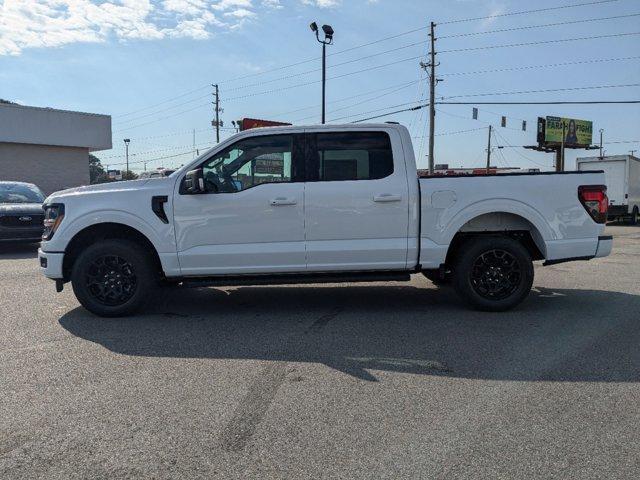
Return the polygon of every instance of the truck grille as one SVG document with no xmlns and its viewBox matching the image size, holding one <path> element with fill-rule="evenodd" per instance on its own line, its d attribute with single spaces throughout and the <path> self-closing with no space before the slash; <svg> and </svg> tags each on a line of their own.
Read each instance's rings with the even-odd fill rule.
<svg viewBox="0 0 640 480">
<path fill-rule="evenodd" d="M 0 216 L 0 226 L 5 227 L 14 227 L 19 228 L 39 226 L 43 226 L 44 214 L 25 214 L 23 215 Z"/>
</svg>

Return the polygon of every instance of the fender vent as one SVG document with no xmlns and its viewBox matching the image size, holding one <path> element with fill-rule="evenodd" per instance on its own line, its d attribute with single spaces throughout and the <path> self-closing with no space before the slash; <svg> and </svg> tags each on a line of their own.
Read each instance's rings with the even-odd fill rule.
<svg viewBox="0 0 640 480">
<path fill-rule="evenodd" d="M 168 224 L 169 222 L 164 209 L 164 205 L 168 200 L 168 196 L 153 196 L 151 202 L 152 210 L 156 215 L 163 223 Z"/>
</svg>

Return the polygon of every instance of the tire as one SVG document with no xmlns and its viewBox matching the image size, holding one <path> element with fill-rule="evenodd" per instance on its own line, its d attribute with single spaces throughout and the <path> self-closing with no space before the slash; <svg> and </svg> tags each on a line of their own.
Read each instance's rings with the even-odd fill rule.
<svg viewBox="0 0 640 480">
<path fill-rule="evenodd" d="M 152 260 L 146 252 L 137 243 L 126 240 L 113 239 L 101 241 L 91 245 L 84 250 L 74 263 L 71 275 L 71 281 L 74 293 L 79 301 L 87 310 L 101 317 L 115 317 L 131 315 L 142 308 L 151 295 L 154 288 L 158 282 L 158 276 L 155 271 Z"/>
<path fill-rule="evenodd" d="M 525 247 L 517 241 L 507 237 L 478 237 L 471 239 L 461 246 L 454 267 L 454 286 L 459 295 L 471 306 L 478 310 L 495 312 L 509 310 L 521 303 L 528 295 L 532 287 L 534 272 L 531 256 Z"/>
<path fill-rule="evenodd" d="M 637 225 L 640 221 L 640 213 L 637 206 L 636 205 L 633 209 L 629 222 L 632 225 Z"/>
</svg>

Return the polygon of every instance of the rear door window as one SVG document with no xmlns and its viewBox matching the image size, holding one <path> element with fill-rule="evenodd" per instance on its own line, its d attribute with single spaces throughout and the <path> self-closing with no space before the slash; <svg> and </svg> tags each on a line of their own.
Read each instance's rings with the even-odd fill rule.
<svg viewBox="0 0 640 480">
<path fill-rule="evenodd" d="M 337 132 L 335 133 L 318 133 L 313 135 L 310 144 L 310 162 L 309 169 L 311 181 L 339 181 L 374 180 L 386 177 L 393 173 L 393 157 L 390 139 L 388 134 L 384 132 Z"/>
</svg>

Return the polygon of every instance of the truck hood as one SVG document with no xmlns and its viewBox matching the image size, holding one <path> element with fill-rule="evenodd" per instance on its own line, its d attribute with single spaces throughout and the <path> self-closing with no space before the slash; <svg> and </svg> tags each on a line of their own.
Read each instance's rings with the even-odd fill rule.
<svg viewBox="0 0 640 480">
<path fill-rule="evenodd" d="M 42 204 L 38 203 L 0 203 L 0 215 L 20 215 L 41 214 L 43 213 Z"/>
<path fill-rule="evenodd" d="M 123 192 L 142 189 L 151 179 L 142 179 L 140 180 L 135 180 L 115 182 L 105 183 L 67 189 L 53 193 L 46 199 L 44 203 L 53 203 L 67 198 L 98 193 L 112 193 Z M 153 179 L 162 181 L 167 179 Z"/>
</svg>

